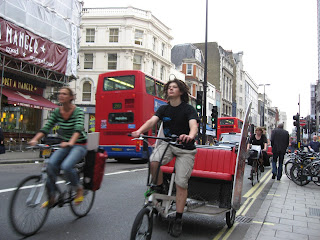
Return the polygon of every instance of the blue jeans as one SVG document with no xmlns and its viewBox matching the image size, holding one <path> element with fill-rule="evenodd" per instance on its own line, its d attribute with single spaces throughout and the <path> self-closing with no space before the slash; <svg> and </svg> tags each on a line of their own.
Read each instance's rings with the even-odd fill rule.
<svg viewBox="0 0 320 240">
<path fill-rule="evenodd" d="M 283 167 L 283 162 L 285 153 L 273 153 L 272 169 L 272 173 L 277 176 L 277 179 L 280 180 L 282 175 Z M 277 166 L 277 161 L 279 157 L 278 169 Z"/>
<path fill-rule="evenodd" d="M 81 161 L 86 154 L 87 153 L 87 149 L 86 145 L 73 145 L 75 146 L 65 148 L 61 148 L 55 151 L 50 158 L 47 168 L 47 172 L 48 176 L 46 185 L 47 185 L 50 195 L 53 195 L 55 193 L 56 189 L 55 183 L 60 170 L 63 170 L 65 178 L 69 181 L 72 187 L 78 187 L 79 183 L 79 179 L 76 171 L 74 168 L 75 164 Z"/>
</svg>

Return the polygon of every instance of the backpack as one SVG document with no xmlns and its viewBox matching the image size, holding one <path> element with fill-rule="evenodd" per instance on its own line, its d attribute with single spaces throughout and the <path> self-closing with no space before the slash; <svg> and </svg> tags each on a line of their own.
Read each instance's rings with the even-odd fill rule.
<svg viewBox="0 0 320 240">
<path fill-rule="evenodd" d="M 106 160 L 108 156 L 104 149 L 100 148 L 99 147 L 98 151 L 92 150 L 88 151 L 86 156 L 85 159 L 85 163 L 83 173 L 84 171 L 84 178 L 83 185 L 85 189 L 88 189 L 94 191 L 98 190 L 100 188 L 102 180 L 103 180 L 105 165 Z"/>
</svg>

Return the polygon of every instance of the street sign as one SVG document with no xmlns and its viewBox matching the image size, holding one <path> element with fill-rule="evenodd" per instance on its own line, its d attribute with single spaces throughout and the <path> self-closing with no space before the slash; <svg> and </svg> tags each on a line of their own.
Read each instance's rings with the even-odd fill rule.
<svg viewBox="0 0 320 240">
<path fill-rule="evenodd" d="M 306 124 L 306 119 L 300 119 L 300 126 L 305 126 Z"/>
</svg>

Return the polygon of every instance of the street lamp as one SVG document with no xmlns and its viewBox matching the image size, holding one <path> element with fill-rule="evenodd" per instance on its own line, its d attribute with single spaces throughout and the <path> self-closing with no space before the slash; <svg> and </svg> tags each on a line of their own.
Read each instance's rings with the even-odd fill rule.
<svg viewBox="0 0 320 240">
<path fill-rule="evenodd" d="M 263 116 L 262 121 L 262 126 L 266 125 L 264 124 L 265 114 L 265 86 L 270 86 L 270 84 L 259 84 L 259 86 L 263 86 L 264 88 L 264 92 L 263 107 L 263 111 L 262 118 Z"/>
</svg>

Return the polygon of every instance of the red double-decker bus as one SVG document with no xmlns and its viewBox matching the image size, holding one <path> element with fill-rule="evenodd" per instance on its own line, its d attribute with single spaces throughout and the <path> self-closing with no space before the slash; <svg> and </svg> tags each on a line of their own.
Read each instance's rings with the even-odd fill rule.
<svg viewBox="0 0 320 240">
<path fill-rule="evenodd" d="M 104 73 L 99 75 L 96 96 L 96 131 L 100 133 L 100 138 L 99 145 L 107 151 L 109 157 L 119 160 L 126 160 L 132 158 L 141 158 L 143 153 L 140 141 L 132 141 L 132 137 L 128 137 L 128 133 L 137 130 L 145 121 L 149 119 L 160 106 L 167 103 L 164 99 L 163 91 L 164 83 L 149 76 L 140 71 L 134 70 L 124 70 Z M 146 134 L 151 135 L 157 135 L 157 125 Z"/>
<path fill-rule="evenodd" d="M 138 129 L 145 121 L 149 119 L 160 106 L 167 103 L 163 94 L 164 83 L 140 71 L 134 70 L 124 70 L 104 73 L 99 75 L 96 94 L 96 131 L 100 133 L 99 145 L 106 150 L 110 158 L 114 158 L 120 161 L 135 158 L 142 158 L 147 152 L 142 150 L 141 141 L 132 141 L 132 138 L 126 135 Z M 156 126 L 146 134 L 156 136 L 158 127 Z M 195 107 L 195 98 L 192 98 L 191 104 Z"/>
<path fill-rule="evenodd" d="M 243 124 L 243 121 L 238 118 L 234 117 L 220 117 L 222 118 L 218 118 L 217 133 L 217 139 L 219 139 L 221 133 L 227 133 L 232 132 L 241 133 L 242 128 Z"/>
</svg>

